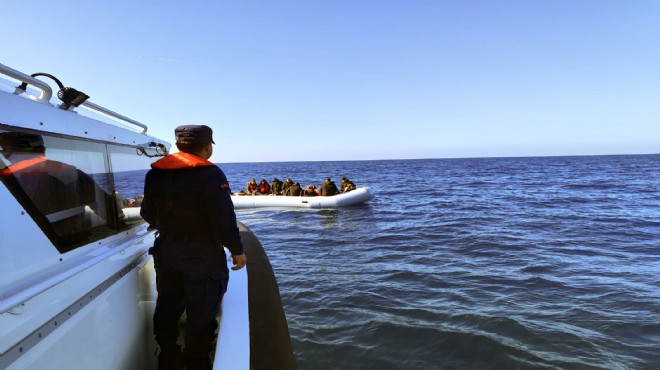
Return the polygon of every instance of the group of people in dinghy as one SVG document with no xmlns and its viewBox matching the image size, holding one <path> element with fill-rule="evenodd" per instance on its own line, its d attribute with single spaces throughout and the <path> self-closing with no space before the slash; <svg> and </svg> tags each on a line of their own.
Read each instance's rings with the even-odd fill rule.
<svg viewBox="0 0 660 370">
<path fill-rule="evenodd" d="M 342 177 L 339 189 L 331 178 L 326 178 L 324 182 L 318 187 L 314 185 L 309 185 L 303 188 L 299 182 L 294 182 L 291 178 L 287 178 L 284 182 L 275 177 L 271 184 L 263 178 L 258 184 L 253 177 L 246 185 L 246 190 L 237 192 L 236 195 L 248 195 L 303 196 L 331 196 L 351 191 L 356 189 L 356 185 L 346 177 Z"/>
</svg>

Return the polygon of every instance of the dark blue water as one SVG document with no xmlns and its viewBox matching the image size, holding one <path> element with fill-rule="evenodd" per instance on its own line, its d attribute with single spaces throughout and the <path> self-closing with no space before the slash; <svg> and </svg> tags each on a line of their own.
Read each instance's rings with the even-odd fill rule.
<svg viewBox="0 0 660 370">
<path fill-rule="evenodd" d="M 660 155 L 532 158 L 221 164 L 235 191 L 251 178 L 291 177 L 304 185 L 347 176 L 360 186 L 371 186 L 377 197 L 365 206 L 332 210 L 260 210 L 238 211 L 238 217 L 261 239 L 277 275 L 299 369 L 660 369 Z"/>
<path fill-rule="evenodd" d="M 364 206 L 334 210 L 238 210 L 238 218 L 256 234 L 266 249 L 277 276 L 299 369 L 660 369 L 660 155 L 641 156 L 621 156 L 323 162 L 220 164 L 236 192 L 251 178 L 291 178 L 303 184 L 320 184 L 324 178 L 347 176 L 359 186 L 371 186 L 377 197 Z"/>
</svg>

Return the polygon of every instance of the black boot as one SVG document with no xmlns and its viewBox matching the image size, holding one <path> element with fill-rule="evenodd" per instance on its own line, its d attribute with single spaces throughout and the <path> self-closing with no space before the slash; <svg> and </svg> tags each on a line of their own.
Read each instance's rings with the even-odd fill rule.
<svg viewBox="0 0 660 370">
<path fill-rule="evenodd" d="M 185 360 L 186 364 L 186 370 L 211 370 L 212 368 L 211 364 L 209 360 L 208 356 L 200 357 L 190 357 L 186 356 Z"/>
<path fill-rule="evenodd" d="M 161 346 L 161 351 L 158 357 L 158 370 L 180 370 L 184 369 L 185 365 L 185 359 L 181 347 L 177 344 L 173 344 L 175 345 Z"/>
</svg>

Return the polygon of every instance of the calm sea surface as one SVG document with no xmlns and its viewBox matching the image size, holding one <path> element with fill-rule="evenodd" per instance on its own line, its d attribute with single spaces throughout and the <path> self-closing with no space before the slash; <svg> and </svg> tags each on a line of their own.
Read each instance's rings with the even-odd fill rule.
<svg viewBox="0 0 660 370">
<path fill-rule="evenodd" d="M 238 211 L 238 217 L 258 236 L 269 255 L 278 280 L 299 369 L 655 369 L 660 368 L 660 155 L 648 156 L 622 156 L 322 162 L 221 164 L 234 190 L 240 190 L 250 178 L 291 178 L 304 185 L 347 176 L 359 186 L 371 186 L 377 197 L 365 206 L 332 210 L 260 210 Z"/>
<path fill-rule="evenodd" d="M 258 236 L 269 256 L 279 284 L 299 369 L 656 369 L 660 367 L 660 155 L 622 156 L 319 162 L 220 164 L 236 192 L 251 178 L 292 178 L 304 185 L 347 176 L 359 186 L 371 186 L 377 197 L 363 206 L 333 210 L 237 210 L 238 218 Z"/>
</svg>

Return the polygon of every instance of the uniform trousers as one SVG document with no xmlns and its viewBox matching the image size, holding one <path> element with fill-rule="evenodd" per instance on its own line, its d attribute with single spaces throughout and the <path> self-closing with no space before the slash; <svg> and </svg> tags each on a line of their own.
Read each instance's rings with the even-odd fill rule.
<svg viewBox="0 0 660 370">
<path fill-rule="evenodd" d="M 198 368 L 192 364 L 208 363 L 208 358 L 214 338 L 217 325 L 216 317 L 228 282 L 228 271 L 224 249 L 213 241 L 197 241 L 175 240 L 159 235 L 152 250 L 156 272 L 158 296 L 153 320 L 155 338 L 162 351 L 180 351 L 176 342 L 179 335 L 178 323 L 185 310 L 187 318 L 185 333 L 185 360 L 188 368 Z"/>
</svg>

